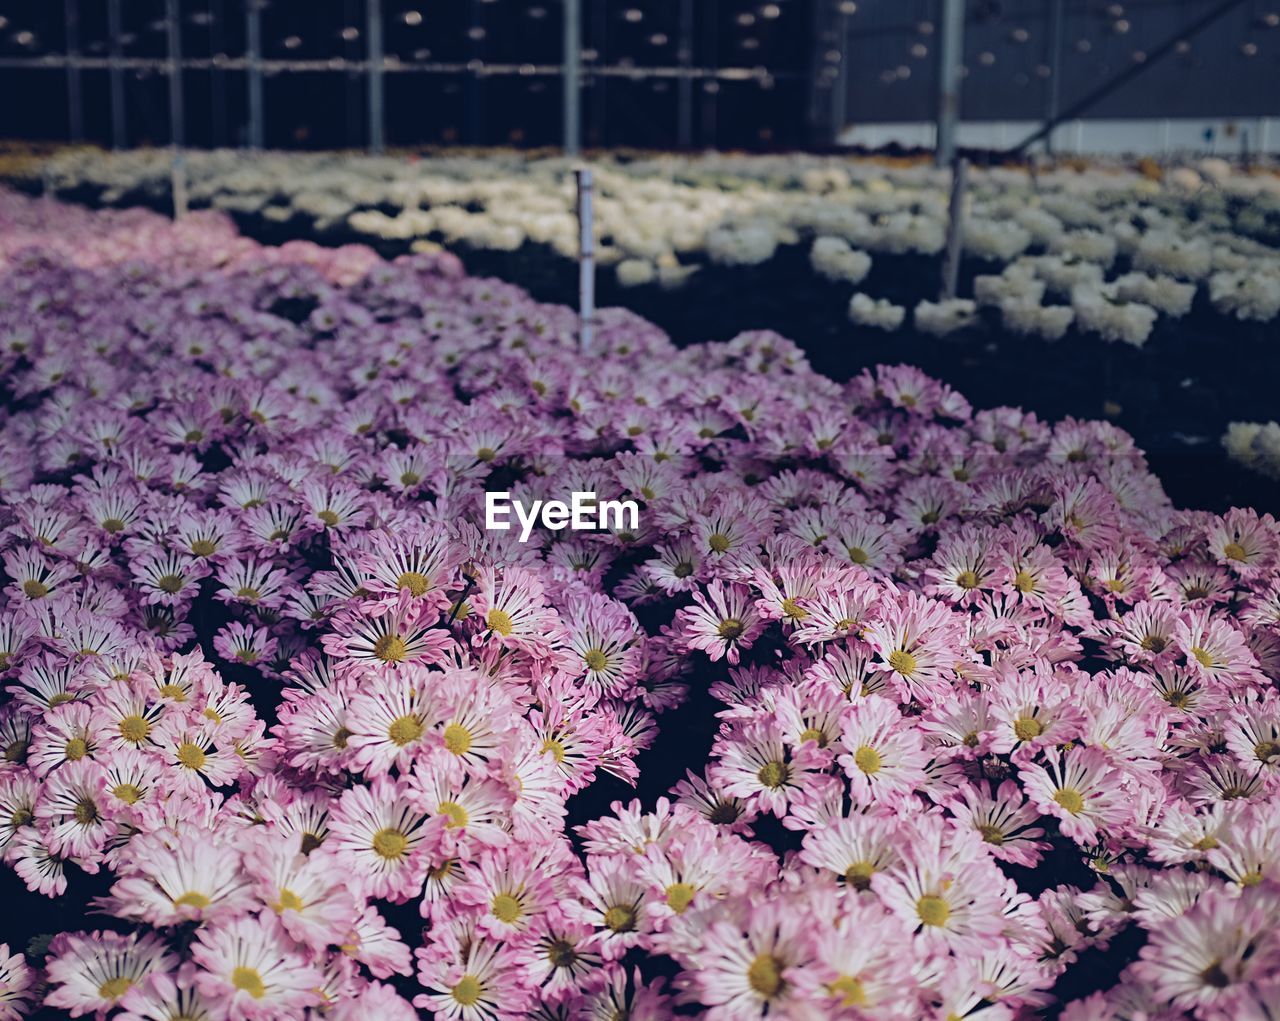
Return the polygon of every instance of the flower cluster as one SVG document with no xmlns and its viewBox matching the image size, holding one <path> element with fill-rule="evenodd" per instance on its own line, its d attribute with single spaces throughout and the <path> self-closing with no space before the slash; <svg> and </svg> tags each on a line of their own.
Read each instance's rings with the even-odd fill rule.
<svg viewBox="0 0 1280 1021">
<path fill-rule="evenodd" d="M 1145 344 L 1158 317 L 1182 319 L 1200 291 L 1220 318 L 1270 322 L 1280 316 L 1280 176 L 1242 171 L 1218 158 L 1160 172 L 1151 166 L 1061 165 L 1035 175 L 1018 168 L 982 168 L 970 174 L 963 251 L 990 275 L 997 271 L 1042 284 L 1037 295 L 1022 287 L 1017 301 L 977 301 L 1002 306 L 1007 329 L 1056 341 L 1074 325 L 1080 332 L 1135 345 Z M 877 255 L 937 257 L 945 247 L 949 216 L 949 174 L 923 165 L 832 156 L 707 155 L 596 161 L 597 260 L 621 286 L 678 288 L 707 265 L 752 266 L 772 260 L 781 246 L 808 244 L 813 273 L 838 284 L 859 285 Z M 418 160 L 326 154 L 221 152 L 190 155 L 192 201 L 331 236 L 351 236 L 427 248 L 442 245 L 511 253 L 529 242 L 574 258 L 579 240 L 568 162 L 562 158 L 528 158 L 509 152 Z M 170 153 L 162 150 L 107 154 L 73 151 L 56 156 L 40 168 L 44 180 L 56 188 L 96 188 L 107 205 L 149 195 L 162 201 L 170 185 Z M 924 308 L 914 324 L 921 333 L 939 335 L 964 324 Z M 891 317 L 854 306 L 850 317 L 855 324 L 894 329 Z"/>
<path fill-rule="evenodd" d="M 495 1019 L 1019 1018 L 1066 999 L 1064 1018 L 1269 1018 L 1280 1005 L 1280 695 L 1280 525 L 1245 508 L 1221 516 L 1173 509 L 1127 434 L 1103 422 L 1046 423 L 1013 407 L 975 412 L 959 394 L 911 367 L 880 367 L 840 386 L 814 373 L 794 344 L 766 331 L 682 349 L 629 313 L 604 311 L 591 354 L 577 350 L 574 316 L 494 281 L 467 279 L 450 256 L 418 254 L 383 264 L 362 250 L 256 249 L 210 214 L 171 228 L 148 214 L 97 217 L 0 195 L 0 354 L 10 411 L 0 427 L 0 667 L 0 847 L 29 889 L 56 898 L 90 875 L 108 876 L 100 929 L 59 933 L 34 960 L 0 946 L 0 1017 L 20 1017 L 37 1002 L 78 1017 L 244 1019 Z M 532 500 L 581 490 L 643 504 L 633 531 L 536 532 L 529 543 L 483 528 L 486 489 Z M 688 775 L 668 791 L 644 791 L 644 750 L 709 700 L 708 750 L 686 745 Z M 577 825 L 574 799 L 609 774 L 647 795 Z M 1114 982 L 1089 986 L 1090 962 L 1133 937 Z"/>
</svg>

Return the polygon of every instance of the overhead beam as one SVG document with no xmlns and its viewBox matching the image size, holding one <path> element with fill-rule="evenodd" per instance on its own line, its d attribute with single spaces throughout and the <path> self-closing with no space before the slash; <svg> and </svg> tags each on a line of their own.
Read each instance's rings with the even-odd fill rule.
<svg viewBox="0 0 1280 1021">
<path fill-rule="evenodd" d="M 1047 120 L 1042 126 L 1009 151 L 1013 155 L 1021 154 L 1031 146 L 1049 136 L 1059 124 L 1074 119 L 1120 88 L 1139 76 L 1177 49 L 1178 45 L 1200 33 L 1235 8 L 1240 6 L 1247 0 L 1223 0 L 1210 10 L 1190 23 L 1147 54 L 1145 60 L 1132 63 L 1122 71 L 1068 107 Z"/>
</svg>

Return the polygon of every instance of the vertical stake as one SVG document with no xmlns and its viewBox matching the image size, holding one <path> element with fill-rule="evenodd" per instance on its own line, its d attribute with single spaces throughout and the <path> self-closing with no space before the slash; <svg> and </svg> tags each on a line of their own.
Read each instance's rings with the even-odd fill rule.
<svg viewBox="0 0 1280 1021">
<path fill-rule="evenodd" d="M 942 0 L 942 24 L 941 28 L 936 146 L 936 166 L 949 167 L 955 159 L 957 144 L 956 136 L 960 110 L 961 76 L 964 48 L 965 10 L 964 0 Z"/>
<path fill-rule="evenodd" d="M 367 18 L 366 37 L 368 64 L 368 101 L 369 149 L 373 155 L 382 155 L 385 145 L 384 110 L 384 79 L 383 24 L 381 0 L 367 0 Z"/>
<path fill-rule="evenodd" d="M 582 34 L 581 21 L 581 0 L 564 0 L 563 49 L 563 148 L 566 155 L 575 157 L 580 151 L 580 103 Z"/>
<path fill-rule="evenodd" d="M 681 72 L 677 88 L 677 147 L 683 150 L 691 149 L 693 136 L 693 80 L 692 76 L 694 19 L 693 0 L 680 0 L 679 13 L 679 36 L 677 57 Z"/>
<path fill-rule="evenodd" d="M 84 133 L 81 84 L 81 70 L 76 60 L 80 56 L 78 0 L 64 0 L 64 12 L 66 31 L 67 54 L 69 58 L 67 70 L 68 110 L 68 134 L 70 142 L 75 143 L 83 141 Z"/>
<path fill-rule="evenodd" d="M 594 226 L 593 219 L 593 177 L 591 169 L 584 167 L 575 170 L 577 188 L 577 212 L 579 223 L 579 290 L 580 346 L 583 352 L 589 351 L 592 345 L 595 322 Z"/>
<path fill-rule="evenodd" d="M 187 212 L 187 196 L 185 162 L 182 150 L 185 143 L 185 115 L 182 70 L 180 0 L 166 0 L 169 84 L 171 161 L 171 192 L 175 220 L 184 217 Z"/>
<path fill-rule="evenodd" d="M 112 149 L 122 149 L 126 143 L 126 130 L 123 70 L 121 63 L 122 55 L 122 24 L 120 0 L 108 0 L 107 10 L 108 18 L 109 58 L 108 56 Z"/>
<path fill-rule="evenodd" d="M 249 117 L 248 145 L 251 150 L 261 150 L 264 146 L 264 110 L 263 81 L 261 61 L 262 52 L 261 35 L 261 10 L 259 0 L 246 0 L 246 50 Z"/>
<path fill-rule="evenodd" d="M 959 157 L 953 165 L 946 252 L 943 265 L 941 300 L 948 300 L 956 297 L 964 231 L 964 202 L 967 180 L 968 160 Z"/>
</svg>

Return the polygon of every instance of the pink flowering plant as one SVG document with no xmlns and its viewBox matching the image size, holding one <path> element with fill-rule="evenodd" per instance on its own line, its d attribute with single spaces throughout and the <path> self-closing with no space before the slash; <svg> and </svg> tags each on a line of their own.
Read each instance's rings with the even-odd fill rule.
<svg viewBox="0 0 1280 1021">
<path fill-rule="evenodd" d="M 577 350 L 573 315 L 492 280 L 468 279 L 450 256 L 417 255 L 386 263 L 362 248 L 257 247 L 210 213 L 172 225 L 148 213 L 92 214 L 0 194 L 0 562 L 0 753 L 0 849 L 25 909 L 0 925 L 0 1021 L 32 1014 L 145 1021 L 710 1019 L 1011 1021 L 1054 1014 L 1068 1021 L 1275 1021 L 1280 1011 L 1280 530 L 1272 517 L 1241 508 L 1222 515 L 1174 509 L 1127 434 L 1102 422 L 1045 423 L 1013 407 L 979 410 L 912 367 L 878 367 L 841 386 L 813 373 L 794 344 L 766 332 L 678 350 L 653 326 L 620 311 L 604 312 L 592 353 Z M 486 531 L 486 491 L 533 501 L 584 491 L 641 505 L 635 529 Z"/>
</svg>

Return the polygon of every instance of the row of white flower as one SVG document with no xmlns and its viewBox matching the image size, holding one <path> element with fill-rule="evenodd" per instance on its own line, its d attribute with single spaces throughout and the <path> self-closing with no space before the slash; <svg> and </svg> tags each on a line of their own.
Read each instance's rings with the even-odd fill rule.
<svg viewBox="0 0 1280 1021">
<path fill-rule="evenodd" d="M 1158 316 L 1186 316 L 1200 288 L 1221 315 L 1265 322 L 1280 317 L 1280 252 L 1272 243 L 1280 233 L 1280 176 L 1269 172 L 1240 172 L 1218 159 L 1166 170 L 1159 181 L 1120 166 L 1062 167 L 1035 176 L 1016 168 L 979 169 L 973 173 L 966 205 L 965 252 L 1003 268 L 978 278 L 971 303 L 918 306 L 913 322 L 923 332 L 944 333 L 972 322 L 977 306 L 998 307 L 1008 330 L 1059 339 L 1073 325 L 1111 340 L 1145 343 Z M 633 160 L 606 158 L 596 162 L 600 264 L 613 266 L 622 285 L 678 287 L 707 263 L 736 267 L 767 262 L 782 246 L 811 242 L 812 269 L 826 279 L 857 285 L 868 275 L 875 255 L 938 255 L 946 244 L 949 175 L 927 166 L 816 156 L 756 157 L 710 154 Z M 573 258 L 578 242 L 569 162 L 507 153 L 419 158 L 221 151 L 191 154 L 187 161 L 192 201 L 286 223 L 303 216 L 317 230 L 344 229 L 361 237 L 510 251 L 535 241 Z M 44 178 L 57 187 L 96 186 L 110 204 L 140 189 L 168 189 L 171 157 L 167 150 L 113 154 L 68 150 L 45 163 Z M 849 308 L 853 322 L 891 330 L 902 326 L 906 311 L 858 294 Z M 1108 276 L 1121 258 L 1129 271 Z"/>
<path fill-rule="evenodd" d="M 1221 442 L 1231 458 L 1246 467 L 1276 480 L 1280 480 L 1280 422 L 1272 421 L 1266 423 L 1256 422 L 1231 422 Z"/>
</svg>

